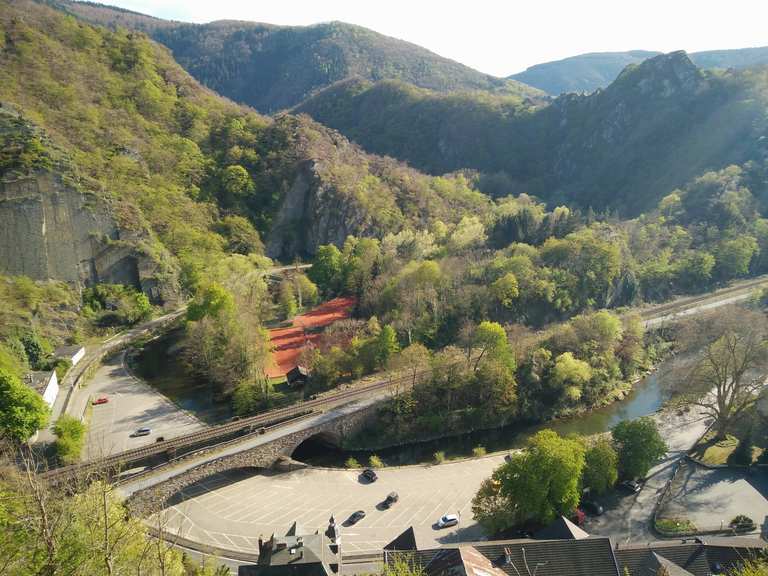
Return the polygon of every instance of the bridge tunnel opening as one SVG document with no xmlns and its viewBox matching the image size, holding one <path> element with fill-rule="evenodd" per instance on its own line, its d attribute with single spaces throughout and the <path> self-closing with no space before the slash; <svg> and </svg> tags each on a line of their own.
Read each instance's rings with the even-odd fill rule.
<svg viewBox="0 0 768 576">
<path fill-rule="evenodd" d="M 340 446 L 339 438 L 333 434 L 325 432 L 321 432 L 310 437 L 301 442 L 293 451 L 290 456 L 294 460 L 312 465 L 327 466 L 336 466 L 344 453 Z"/>
</svg>

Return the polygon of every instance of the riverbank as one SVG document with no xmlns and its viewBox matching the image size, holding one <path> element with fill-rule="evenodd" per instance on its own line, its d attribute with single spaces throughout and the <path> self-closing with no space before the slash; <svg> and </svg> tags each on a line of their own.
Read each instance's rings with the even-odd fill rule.
<svg viewBox="0 0 768 576">
<path fill-rule="evenodd" d="M 430 463 L 435 461 L 435 453 L 442 452 L 446 460 L 464 459 L 471 456 L 476 448 L 481 447 L 488 453 L 502 452 L 524 447 L 531 436 L 540 430 L 546 428 L 553 429 L 563 436 L 573 434 L 588 436 L 607 432 L 620 421 L 653 414 L 663 407 L 669 395 L 660 379 L 673 359 L 659 363 L 658 367 L 639 380 L 623 398 L 607 405 L 565 418 L 535 423 L 518 422 L 511 425 L 450 434 L 439 434 L 432 438 L 428 438 L 386 446 L 378 445 L 362 447 L 352 445 L 338 448 L 310 440 L 298 447 L 293 456 L 297 460 L 316 466 L 343 467 L 346 460 L 353 458 L 364 465 L 374 453 L 388 465 L 405 465 Z"/>
</svg>

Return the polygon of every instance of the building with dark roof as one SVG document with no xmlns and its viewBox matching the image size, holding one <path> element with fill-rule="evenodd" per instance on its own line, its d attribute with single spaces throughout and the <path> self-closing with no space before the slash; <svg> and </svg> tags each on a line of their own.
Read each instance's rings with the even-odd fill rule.
<svg viewBox="0 0 768 576">
<path fill-rule="evenodd" d="M 339 532 L 332 516 L 327 529 L 324 533 L 318 532 L 302 535 L 296 521 L 292 524 L 285 536 L 272 535 L 266 542 L 259 537 L 259 556 L 257 564 L 240 566 L 238 570 L 238 576 L 332 576 L 339 573 L 341 560 Z"/>
<path fill-rule="evenodd" d="M 80 345 L 71 345 L 69 346 L 62 346 L 57 348 L 54 352 L 54 357 L 57 359 L 61 359 L 69 361 L 73 367 L 85 356 L 85 348 Z"/>
<path fill-rule="evenodd" d="M 289 370 L 286 374 L 286 380 L 290 386 L 300 386 L 305 384 L 308 378 L 309 374 L 308 370 L 302 366 L 298 365 Z"/>
<path fill-rule="evenodd" d="M 389 564 L 399 561 L 406 561 L 423 569 L 427 576 L 557 576 L 656 576 L 661 573 L 670 576 L 713 576 L 721 574 L 748 559 L 765 555 L 768 549 L 764 541 L 754 538 L 728 538 L 696 539 L 656 542 L 644 544 L 614 545 L 608 537 L 591 536 L 577 527 L 577 531 L 572 530 L 567 520 L 563 519 L 556 522 L 550 531 L 541 533 L 562 534 L 563 538 L 541 539 L 523 539 L 469 543 L 430 549 L 404 549 L 405 543 L 416 540 L 407 536 L 395 540 L 400 546 L 396 549 L 384 549 L 384 560 Z"/>
<path fill-rule="evenodd" d="M 579 540 L 590 536 L 589 534 L 574 523 L 561 515 L 548 525 L 534 534 L 534 539 L 541 540 L 568 539 Z"/>
<path fill-rule="evenodd" d="M 52 407 L 59 393 L 59 386 L 57 376 L 55 371 L 33 371 L 26 374 L 23 380 L 26 385 L 36 391 L 43 399 L 49 407 Z"/>
</svg>

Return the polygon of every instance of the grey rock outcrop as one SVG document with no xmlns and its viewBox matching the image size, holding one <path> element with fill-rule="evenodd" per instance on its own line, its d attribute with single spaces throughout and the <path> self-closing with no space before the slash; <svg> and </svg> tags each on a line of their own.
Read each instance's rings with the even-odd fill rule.
<svg viewBox="0 0 768 576">
<path fill-rule="evenodd" d="M 154 304 L 172 304 L 179 298 L 178 274 L 166 250 L 152 241 L 151 231 L 141 228 L 129 230 L 121 226 L 111 203 L 104 195 L 85 188 L 69 156 L 53 144 L 42 129 L 27 120 L 11 106 L 0 103 L 0 144 L 3 148 L 0 158 L 0 273 L 27 276 L 36 280 L 59 280 L 80 288 L 98 283 L 111 283 L 132 286 L 144 292 Z"/>
<path fill-rule="evenodd" d="M 172 301 L 177 297 L 173 283 L 161 283 L 156 276 L 161 266 L 139 250 L 139 238 L 124 235 L 110 213 L 108 205 L 91 194 L 79 191 L 56 172 L 39 171 L 25 176 L 13 176 L 0 180 L 0 271 L 6 274 L 27 276 L 41 280 L 51 279 L 60 280 L 82 287 L 98 283 L 115 283 L 133 286 L 144 291 L 154 302 L 161 303 Z"/>
<path fill-rule="evenodd" d="M 276 215 L 267 246 L 267 253 L 271 258 L 287 259 L 296 254 L 315 254 L 320 245 L 331 244 L 342 246 L 348 235 L 363 235 L 372 231 L 372 226 L 366 217 L 366 213 L 353 199 L 337 190 L 334 184 L 318 174 L 317 160 L 307 160 L 300 165 Z"/>
</svg>

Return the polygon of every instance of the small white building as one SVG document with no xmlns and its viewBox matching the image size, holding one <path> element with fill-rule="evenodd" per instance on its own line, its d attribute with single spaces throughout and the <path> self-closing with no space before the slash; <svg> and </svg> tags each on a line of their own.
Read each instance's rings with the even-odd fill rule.
<svg viewBox="0 0 768 576">
<path fill-rule="evenodd" d="M 69 361 L 73 367 L 85 356 L 85 348 L 80 345 L 73 345 L 71 346 L 63 346 L 56 349 L 54 355 L 56 359 L 64 359 Z"/>
<path fill-rule="evenodd" d="M 59 393 L 59 386 L 57 376 L 55 371 L 32 371 L 25 376 L 24 380 L 27 385 L 41 395 L 43 399 L 49 407 L 52 407 Z"/>
</svg>

